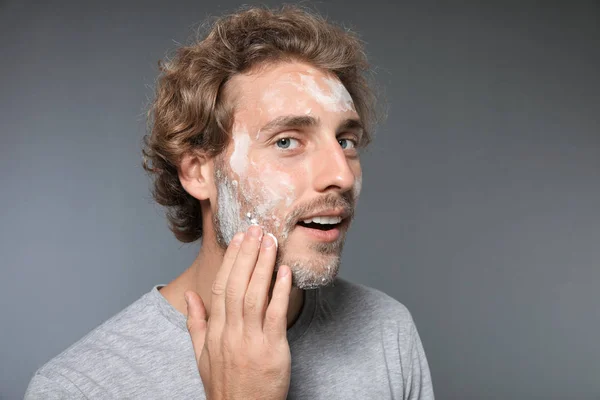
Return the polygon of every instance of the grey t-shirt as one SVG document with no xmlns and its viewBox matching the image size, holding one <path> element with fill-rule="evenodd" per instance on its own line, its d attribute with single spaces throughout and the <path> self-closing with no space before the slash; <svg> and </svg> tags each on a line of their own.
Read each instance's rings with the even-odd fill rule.
<svg viewBox="0 0 600 400">
<path fill-rule="evenodd" d="M 292 371 L 288 399 L 434 399 L 430 373 L 422 345 L 411 315 L 405 306 L 380 291 L 337 278 L 333 286 L 305 291 L 305 302 L 297 321 L 287 332 L 292 358 Z M 119 313 L 98 327 L 38 370 L 30 383 L 24 399 L 206 399 L 196 364 L 191 341 L 186 328 L 186 317 L 171 306 L 158 290 L 160 284 Z"/>
</svg>

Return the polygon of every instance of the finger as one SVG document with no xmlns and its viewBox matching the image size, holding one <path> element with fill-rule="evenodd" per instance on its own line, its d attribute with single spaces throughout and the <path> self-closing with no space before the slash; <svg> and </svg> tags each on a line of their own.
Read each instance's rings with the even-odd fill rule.
<svg viewBox="0 0 600 400">
<path fill-rule="evenodd" d="M 286 336 L 287 326 L 287 314 L 292 283 L 290 266 L 282 265 L 279 268 L 270 303 L 268 305 L 263 326 L 263 330 L 268 339 L 272 340 L 276 340 Z"/>
<path fill-rule="evenodd" d="M 232 268 L 240 248 L 241 243 L 244 237 L 244 232 L 239 232 L 234 236 L 225 253 L 223 261 L 213 283 L 212 288 L 210 311 L 211 324 L 216 325 L 224 323 L 225 319 L 225 293 L 228 279 Z"/>
<path fill-rule="evenodd" d="M 187 318 L 186 325 L 191 338 L 197 363 L 199 363 L 200 357 L 201 356 L 205 341 L 207 326 L 207 316 L 204 304 L 200 296 L 195 291 L 186 291 L 184 295 L 187 306 Z"/>
<path fill-rule="evenodd" d="M 277 249 L 277 239 L 270 233 L 265 235 L 262 241 L 260 251 L 256 265 L 250 279 L 244 300 L 244 308 L 243 310 L 244 322 L 250 332 L 257 330 L 262 331 L 262 327 L 266 309 L 268 302 L 268 293 L 272 281 Z"/>
<path fill-rule="evenodd" d="M 243 320 L 243 304 L 246 291 L 250 278 L 256 264 L 263 234 L 261 226 L 253 225 L 248 230 L 241 244 L 235 261 L 230 272 L 225 293 L 225 306 L 226 324 L 236 326 L 241 324 Z"/>
</svg>

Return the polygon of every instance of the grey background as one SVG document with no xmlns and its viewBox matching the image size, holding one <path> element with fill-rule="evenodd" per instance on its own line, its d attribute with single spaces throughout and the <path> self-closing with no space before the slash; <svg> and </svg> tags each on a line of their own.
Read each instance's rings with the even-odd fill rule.
<svg viewBox="0 0 600 400">
<path fill-rule="evenodd" d="M 361 33 L 389 103 L 389 118 L 380 128 L 372 148 L 363 158 L 365 181 L 357 219 L 346 246 L 342 277 L 381 289 L 404 303 L 413 313 L 426 350 L 438 399 L 600 399 L 600 373 L 600 256 L 599 3 L 585 2 L 405 3 L 393 5 L 383 1 L 351 2 L 338 0 L 316 3 L 317 10 Z M 156 61 L 188 37 L 194 27 L 205 18 L 239 6 L 235 1 L 111 2 L 0 2 L 0 211 L 0 398 L 20 399 L 31 376 L 38 367 L 158 283 L 168 283 L 192 262 L 199 244 L 181 245 L 169 233 L 161 209 L 152 203 L 140 161 L 140 142 L 145 130 L 144 111 L 157 70 Z"/>
</svg>

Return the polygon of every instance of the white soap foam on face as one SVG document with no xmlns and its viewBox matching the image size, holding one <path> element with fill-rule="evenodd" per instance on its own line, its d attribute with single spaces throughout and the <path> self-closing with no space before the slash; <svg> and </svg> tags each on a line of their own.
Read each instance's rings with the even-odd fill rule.
<svg viewBox="0 0 600 400">
<path fill-rule="evenodd" d="M 263 94 L 262 99 L 264 103 L 269 104 L 268 113 L 273 114 L 279 112 L 285 108 L 285 98 L 282 94 L 278 87 L 274 88 L 269 86 L 268 90 Z"/>
<path fill-rule="evenodd" d="M 329 88 L 331 92 L 331 97 L 336 105 L 337 104 L 340 111 L 347 111 L 354 110 L 353 100 L 350 94 L 347 90 L 345 86 L 339 80 L 334 78 L 327 77 L 323 79 Z"/>
<path fill-rule="evenodd" d="M 244 219 L 241 214 L 242 202 L 249 204 L 255 204 L 256 199 L 251 200 L 247 195 L 240 193 L 239 187 L 232 184 L 228 177 L 219 176 L 217 187 L 218 193 L 218 201 L 217 216 L 219 223 L 219 228 L 225 245 L 229 245 L 234 236 L 238 232 L 246 232 L 251 225 L 256 225 L 263 226 L 260 222 L 260 216 L 254 212 L 247 212 Z"/>
<path fill-rule="evenodd" d="M 281 224 L 280 219 L 274 214 L 271 215 L 271 220 L 273 220 L 276 228 L 279 228 Z"/>
<path fill-rule="evenodd" d="M 354 104 L 351 96 L 344 85 L 335 77 L 323 77 L 315 76 L 315 69 L 309 69 L 308 72 L 298 73 L 299 79 L 294 75 L 289 74 L 270 86 L 262 97 L 262 101 L 269 104 L 268 113 L 275 114 L 285 110 L 286 106 L 285 96 L 282 90 L 287 85 L 293 86 L 294 88 L 307 94 L 315 101 L 321 105 L 325 110 L 335 112 L 341 112 L 354 110 Z M 295 106 L 299 109 L 306 108 L 305 114 L 310 114 L 312 110 L 308 105 L 306 99 L 297 98 Z"/>
<path fill-rule="evenodd" d="M 217 187 L 218 202 L 217 215 L 220 230 L 226 245 L 230 243 L 236 233 L 240 231 L 244 230 L 244 225 L 240 215 L 241 211 L 240 203 L 237 198 L 237 186 L 228 181 L 227 177 L 219 177 Z"/>
<path fill-rule="evenodd" d="M 252 142 L 247 128 L 236 124 L 233 131 L 234 148 L 229 161 L 231 170 L 239 176 L 239 183 L 235 180 L 223 185 L 219 188 L 222 200 L 219 210 L 224 218 L 220 218 L 227 231 L 226 237 L 230 240 L 237 231 L 247 229 L 248 224 L 257 224 L 262 226 L 281 227 L 284 223 L 275 215 L 275 210 L 291 206 L 295 200 L 295 187 L 289 174 L 275 169 L 267 164 L 261 168 L 254 160 L 249 160 L 249 150 Z M 284 96 L 284 85 L 289 85 L 306 94 L 326 110 L 332 112 L 340 112 L 354 110 L 352 98 L 342 83 L 336 77 L 323 77 L 316 75 L 316 71 L 312 70 L 307 72 L 287 76 L 271 85 L 261 98 L 269 106 L 268 113 L 277 113 L 287 108 L 286 100 L 289 96 Z M 296 108 L 300 110 L 304 109 L 307 115 L 313 111 L 305 98 L 296 98 Z M 245 219 L 240 215 L 242 202 L 253 207 Z M 359 177 L 352 189 L 356 199 L 360 193 L 361 182 Z M 257 141 L 260 136 L 260 129 L 255 134 Z M 282 236 L 287 238 L 287 231 Z"/>
<path fill-rule="evenodd" d="M 227 244 L 232 239 L 236 232 L 245 231 L 251 225 L 258 225 L 270 231 L 283 225 L 281 218 L 277 216 L 276 210 L 288 207 L 292 204 L 295 198 L 295 188 L 291 176 L 285 172 L 278 170 L 267 164 L 260 169 L 256 162 L 249 160 L 239 182 L 226 177 L 219 178 L 218 191 L 219 199 L 218 216 L 222 233 Z M 242 208 L 250 207 L 252 208 L 241 217 Z M 287 232 L 283 232 L 282 237 L 287 238 Z"/>
<path fill-rule="evenodd" d="M 233 133 L 234 149 L 230 158 L 230 166 L 232 170 L 240 176 L 244 175 L 247 169 L 248 163 L 248 153 L 250 146 L 250 137 L 246 129 L 242 127 L 234 127 Z"/>
<path fill-rule="evenodd" d="M 285 199 L 285 204 L 288 208 L 293 203 L 295 196 L 295 186 L 293 183 L 290 175 L 282 171 L 278 171 L 268 167 L 262 171 L 261 176 L 265 186 L 269 189 L 269 191 L 278 197 L 280 201 Z"/>
<path fill-rule="evenodd" d="M 248 222 L 252 225 L 259 225 L 257 219 L 253 217 L 251 213 L 246 213 Z"/>
<path fill-rule="evenodd" d="M 313 76 L 305 74 L 300 74 L 300 85 L 296 84 L 297 87 L 310 95 L 327 111 L 338 112 L 350 111 L 354 109 L 352 98 L 342 83 L 337 79 L 326 77 L 322 79 L 326 86 L 330 90 L 324 90 L 317 82 Z"/>
<path fill-rule="evenodd" d="M 362 175 L 354 179 L 355 180 L 354 185 L 352 189 L 353 195 L 353 197 L 355 201 L 359 198 L 362 187 Z"/>
<path fill-rule="evenodd" d="M 245 192 L 244 199 L 246 203 L 254 205 L 252 216 L 261 226 L 268 225 L 279 227 L 283 224 L 281 220 L 274 212 L 284 204 L 288 208 L 293 202 L 295 197 L 294 192 L 295 187 L 291 182 L 289 175 L 281 172 L 275 172 L 267 168 L 260 173 L 260 177 L 248 177 L 248 182 L 249 190 Z"/>
<path fill-rule="evenodd" d="M 225 241 L 229 243 L 237 231 L 245 231 L 251 225 L 269 226 L 273 229 L 283 226 L 281 219 L 277 217 L 275 211 L 284 205 L 288 207 L 293 203 L 295 188 L 289 174 L 271 167 L 268 163 L 263 166 L 250 158 L 251 137 L 247 129 L 244 125 L 236 123 L 233 130 L 233 150 L 229 160 L 229 165 L 232 172 L 238 175 L 239 180 L 230 179 L 234 177 L 221 176 L 218 189 L 219 201 L 218 216 Z M 251 210 L 243 217 L 240 213 L 242 209 L 250 206 Z M 270 95 L 277 99 L 278 90 L 273 90 Z M 260 129 L 256 134 L 257 140 L 260 135 Z M 280 99 L 279 103 L 283 105 L 284 101 Z"/>
<path fill-rule="evenodd" d="M 257 207 L 257 211 L 263 221 L 269 218 L 274 221 L 276 225 L 281 225 L 281 222 L 273 211 L 283 204 L 287 207 L 291 206 L 295 199 L 295 186 L 290 175 L 285 172 L 277 170 L 267 164 L 260 172 L 260 178 L 252 181 L 253 185 L 252 189 L 258 190 L 262 199 L 262 203 L 261 207 Z"/>
</svg>

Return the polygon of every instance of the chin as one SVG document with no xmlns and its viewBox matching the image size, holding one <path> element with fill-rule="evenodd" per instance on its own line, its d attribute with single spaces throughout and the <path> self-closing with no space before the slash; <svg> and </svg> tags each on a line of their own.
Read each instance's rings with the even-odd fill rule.
<svg viewBox="0 0 600 400">
<path fill-rule="evenodd" d="M 340 255 L 316 255 L 308 260 L 305 256 L 300 259 L 291 257 L 285 257 L 279 265 L 284 264 L 290 266 L 292 274 L 292 285 L 297 288 L 304 290 L 311 289 L 331 285 L 334 281 L 338 274 L 340 266 Z"/>
<path fill-rule="evenodd" d="M 283 243 L 279 250 L 276 265 L 288 265 L 292 273 L 292 286 L 304 290 L 317 288 L 327 286 L 332 284 L 337 276 L 340 268 L 342 251 L 344 246 L 345 238 L 345 234 L 334 242 L 312 241 L 303 240 L 302 236 L 296 235 L 293 232 L 288 239 L 283 241 Z"/>
</svg>

